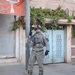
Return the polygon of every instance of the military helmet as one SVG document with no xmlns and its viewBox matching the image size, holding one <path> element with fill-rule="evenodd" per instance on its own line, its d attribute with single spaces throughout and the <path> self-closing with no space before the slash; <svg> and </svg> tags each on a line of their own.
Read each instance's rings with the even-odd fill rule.
<svg viewBox="0 0 75 75">
<path fill-rule="evenodd" d="M 32 28 L 35 28 L 35 25 L 33 23 Z"/>
<path fill-rule="evenodd" d="M 35 31 L 37 29 L 41 29 L 41 26 L 40 25 L 36 25 L 35 27 Z"/>
</svg>

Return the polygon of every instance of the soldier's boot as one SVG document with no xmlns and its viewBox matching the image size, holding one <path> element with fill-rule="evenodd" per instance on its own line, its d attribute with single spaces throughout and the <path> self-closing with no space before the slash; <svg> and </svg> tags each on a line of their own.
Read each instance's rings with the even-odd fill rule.
<svg viewBox="0 0 75 75">
<path fill-rule="evenodd" d="M 32 72 L 30 71 L 28 71 L 28 75 L 32 75 Z"/>
<path fill-rule="evenodd" d="M 43 70 L 39 70 L 39 75 L 43 75 Z"/>
<path fill-rule="evenodd" d="M 32 75 L 32 71 L 31 73 L 28 73 L 28 75 Z"/>
</svg>

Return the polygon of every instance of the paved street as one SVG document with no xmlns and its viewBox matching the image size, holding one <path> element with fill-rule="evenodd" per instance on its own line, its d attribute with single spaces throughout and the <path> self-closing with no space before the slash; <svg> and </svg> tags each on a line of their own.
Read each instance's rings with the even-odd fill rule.
<svg viewBox="0 0 75 75">
<path fill-rule="evenodd" d="M 44 75 L 75 75 L 75 64 L 68 64 L 63 63 L 59 64 L 53 64 L 45 65 L 44 68 Z M 38 75 L 38 74 L 37 70 L 38 72 L 38 67 L 36 67 L 38 66 L 34 67 L 34 75 Z"/>
<path fill-rule="evenodd" d="M 44 75 L 75 75 L 75 63 L 68 64 L 64 63 L 59 63 L 61 64 L 52 64 L 44 65 Z M 25 66 L 22 65 L 22 64 L 15 62 L 9 62 L 7 63 L 3 62 L 5 63 L 0 63 L 0 75 L 27 75 L 25 70 Z M 36 65 L 34 66 L 33 75 L 38 75 L 38 66 Z"/>
</svg>

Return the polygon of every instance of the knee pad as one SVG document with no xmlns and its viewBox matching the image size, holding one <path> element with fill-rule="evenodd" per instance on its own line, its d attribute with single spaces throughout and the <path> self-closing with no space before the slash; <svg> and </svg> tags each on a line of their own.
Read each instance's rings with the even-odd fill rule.
<svg viewBox="0 0 75 75">
<path fill-rule="evenodd" d="M 32 73 L 32 71 L 28 70 L 28 74 Z"/>
</svg>

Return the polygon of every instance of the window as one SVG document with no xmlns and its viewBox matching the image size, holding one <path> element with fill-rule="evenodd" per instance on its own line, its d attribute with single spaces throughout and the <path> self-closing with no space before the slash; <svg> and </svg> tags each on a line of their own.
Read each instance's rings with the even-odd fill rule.
<svg viewBox="0 0 75 75">
<path fill-rule="evenodd" d="M 73 25 L 72 28 L 72 37 L 75 37 L 75 25 Z"/>
</svg>

